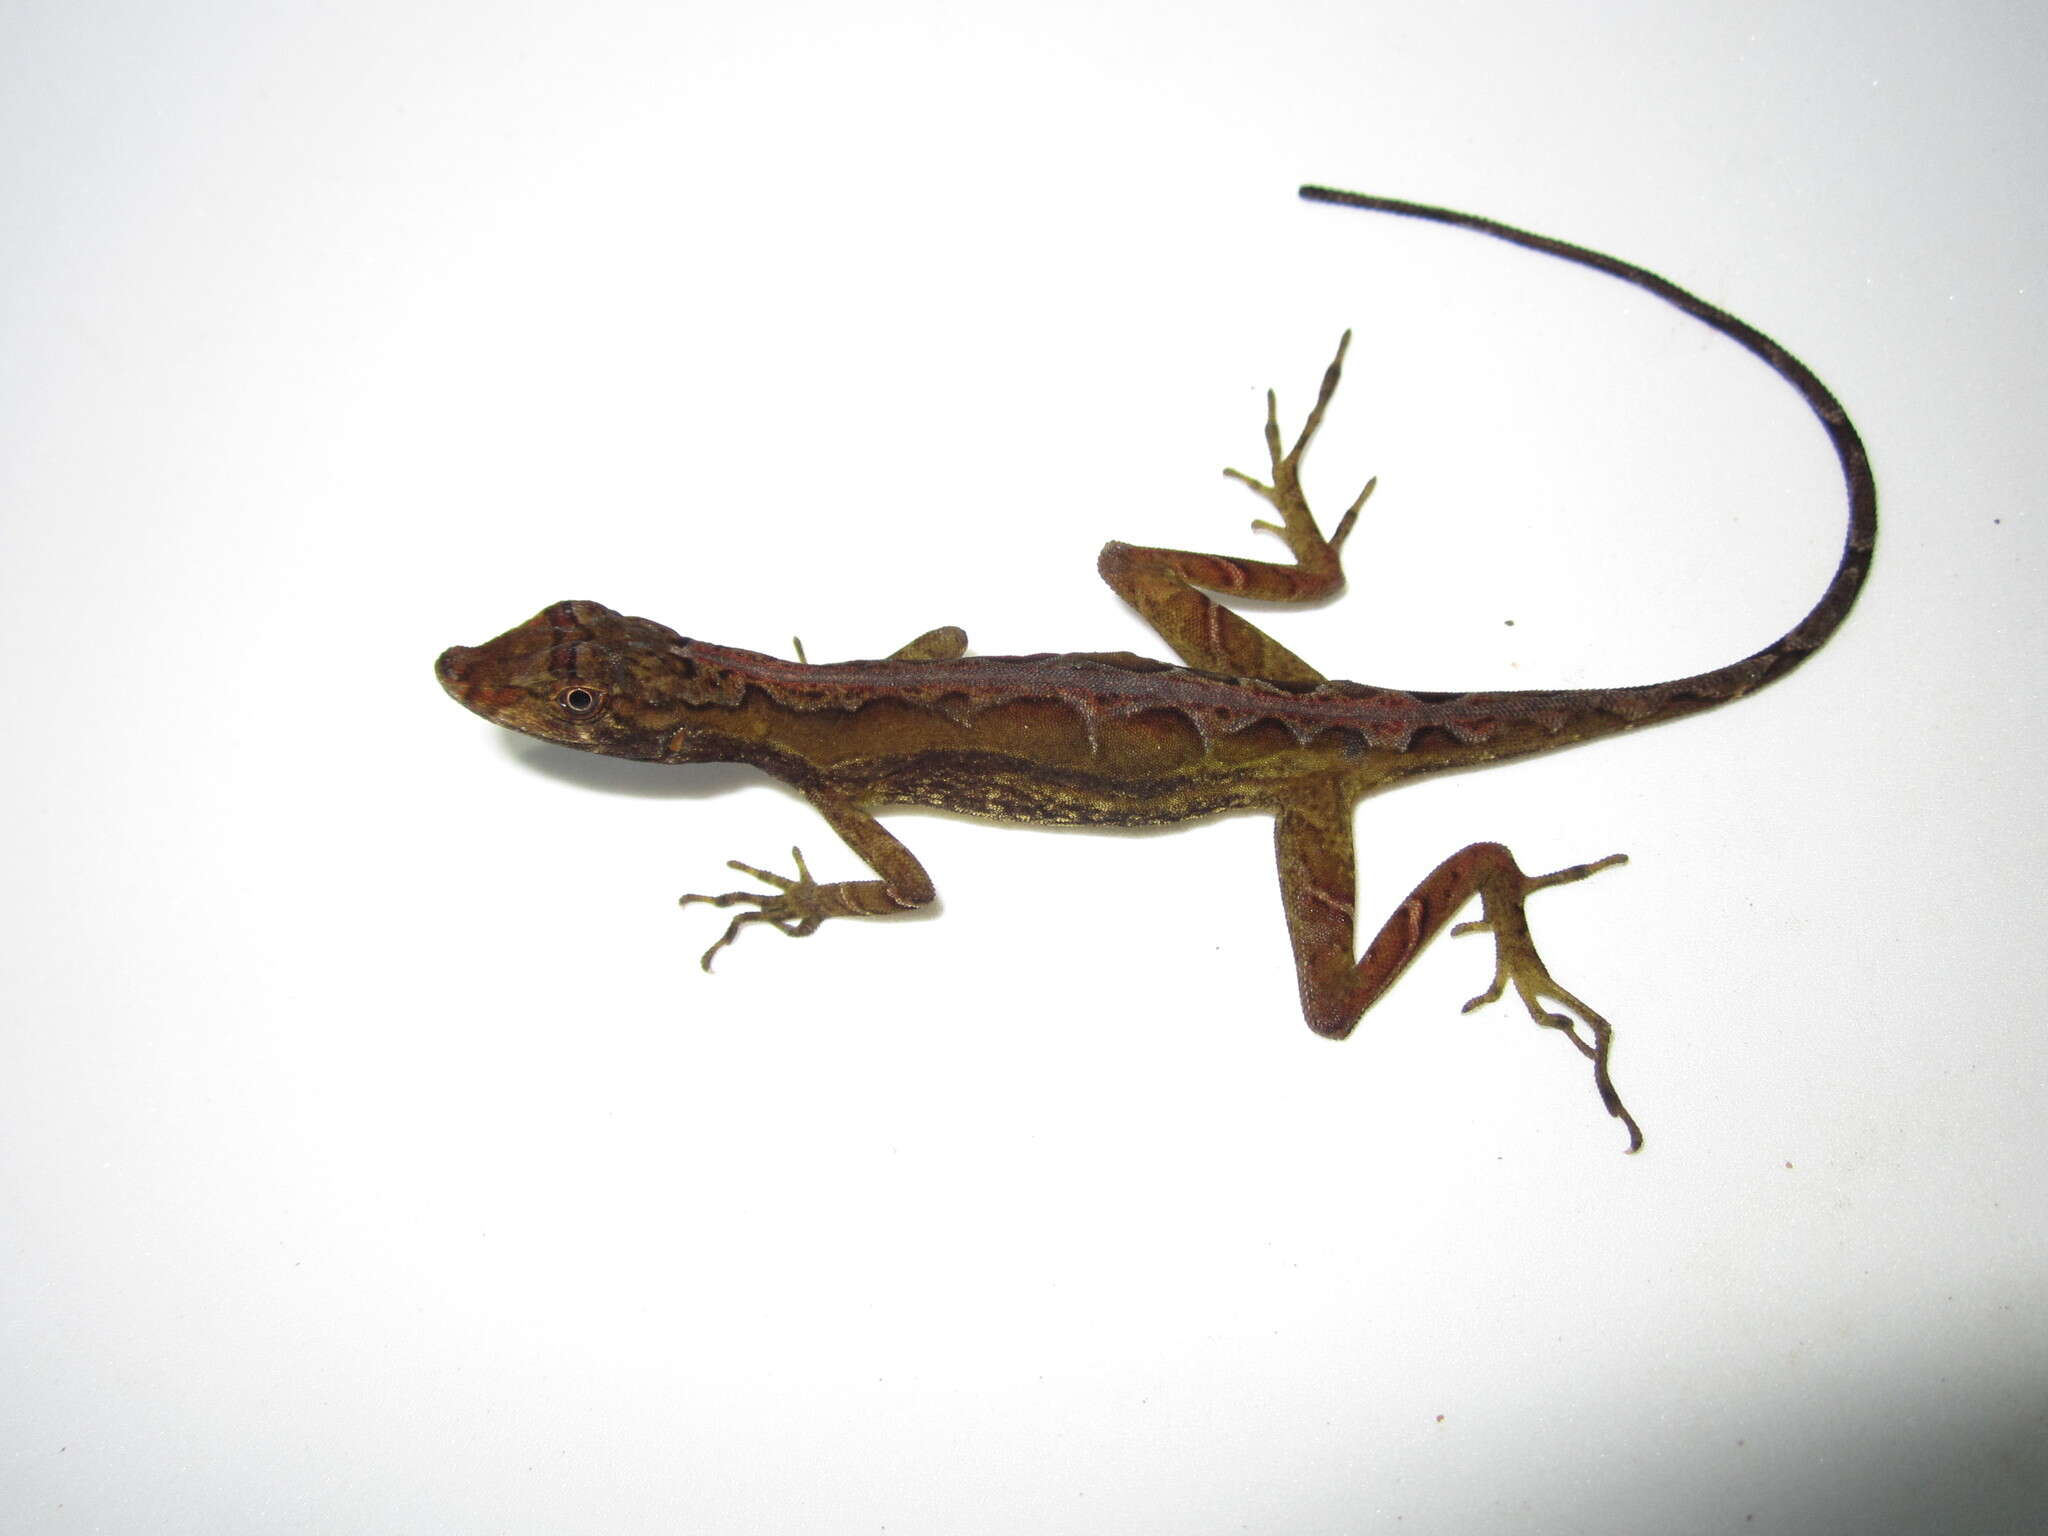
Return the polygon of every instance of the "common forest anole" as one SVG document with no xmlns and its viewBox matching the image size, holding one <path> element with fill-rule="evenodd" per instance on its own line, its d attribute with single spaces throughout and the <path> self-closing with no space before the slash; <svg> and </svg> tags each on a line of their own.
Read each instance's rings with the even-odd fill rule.
<svg viewBox="0 0 2048 1536">
<path fill-rule="evenodd" d="M 1590 1061 L 1599 1096 L 1639 1148 L 1643 1137 L 1609 1080 L 1610 1024 L 1552 979 L 1528 932 L 1526 897 L 1623 862 L 1623 854 L 1531 877 L 1499 843 L 1477 842 L 1453 854 L 1420 882 L 1357 954 L 1352 809 L 1365 794 L 1424 774 L 1516 758 L 1679 717 L 1744 696 L 1790 673 L 1838 629 L 1864 580 L 1876 534 L 1876 494 L 1863 445 L 1836 399 L 1806 367 L 1762 333 L 1643 269 L 1594 252 L 1451 210 L 1308 186 L 1304 198 L 1457 225 L 1614 275 L 1656 295 L 1755 353 L 1801 395 L 1830 437 L 1847 483 L 1848 531 L 1838 569 L 1813 609 L 1782 638 L 1727 667 L 1670 682 L 1589 690 L 1423 693 L 1327 679 L 1207 593 L 1279 602 L 1323 599 L 1341 588 L 1340 550 L 1373 486 L 1368 484 L 1325 538 L 1302 495 L 1299 467 L 1339 381 L 1348 332 L 1294 443 L 1285 446 L 1270 392 L 1265 427 L 1270 481 L 1227 470 L 1272 505 L 1281 521 L 1254 524 L 1280 537 L 1293 557 L 1285 564 L 1109 542 L 1099 573 L 1167 642 L 1183 666 L 1121 652 L 969 658 L 960 628 L 934 628 L 882 660 L 813 664 L 712 644 L 586 601 L 562 601 L 481 647 L 448 649 L 436 666 L 446 691 L 486 719 L 551 742 L 626 758 L 667 763 L 748 762 L 799 791 L 875 874 L 873 879 L 816 883 L 795 849 L 793 878 L 731 863 L 774 889 L 680 898 L 742 909 L 703 957 L 704 966 L 750 922 L 802 937 L 831 917 L 892 915 L 931 903 L 935 887 L 916 857 L 870 814 L 879 805 L 917 804 L 1010 821 L 1094 825 L 1160 825 L 1244 808 L 1274 813 L 1280 884 L 1305 1018 L 1316 1033 L 1341 1039 L 1463 905 L 1478 895 L 1483 916 L 1451 930 L 1493 935 L 1496 974 L 1468 1011 L 1515 991 L 1537 1024 L 1557 1029 Z"/>
</svg>

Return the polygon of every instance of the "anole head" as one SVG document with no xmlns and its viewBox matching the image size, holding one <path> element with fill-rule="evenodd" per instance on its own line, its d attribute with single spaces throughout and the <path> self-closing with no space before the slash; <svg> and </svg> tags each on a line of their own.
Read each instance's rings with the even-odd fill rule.
<svg viewBox="0 0 2048 1536">
<path fill-rule="evenodd" d="M 552 742 L 615 756 L 648 759 L 661 757 L 674 706 L 693 690 L 696 668 L 685 639 L 653 621 L 623 616 L 595 602 L 564 600 L 480 647 L 450 647 L 436 662 L 437 677 L 450 695 L 482 717 L 511 729 Z"/>
</svg>

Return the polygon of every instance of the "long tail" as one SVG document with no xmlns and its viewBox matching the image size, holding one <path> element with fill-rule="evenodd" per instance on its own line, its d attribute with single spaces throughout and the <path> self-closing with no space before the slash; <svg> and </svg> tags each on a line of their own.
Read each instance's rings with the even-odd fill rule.
<svg viewBox="0 0 2048 1536">
<path fill-rule="evenodd" d="M 1784 636 L 1736 663 L 1688 678 L 1640 687 L 1601 690 L 1628 714 L 1639 708 L 1653 719 L 1738 697 L 1788 674 L 1830 638 L 1849 612 L 1865 580 L 1877 534 L 1876 489 L 1864 445 L 1840 403 L 1810 369 L 1770 337 L 1654 273 L 1614 257 L 1487 219 L 1435 206 L 1315 186 L 1300 187 L 1302 198 L 1432 221 L 1472 230 L 1617 277 L 1644 289 L 1750 350 L 1797 391 L 1829 434 L 1842 469 L 1848 497 L 1848 527 L 1841 559 L 1830 583 L 1808 614 Z"/>
</svg>

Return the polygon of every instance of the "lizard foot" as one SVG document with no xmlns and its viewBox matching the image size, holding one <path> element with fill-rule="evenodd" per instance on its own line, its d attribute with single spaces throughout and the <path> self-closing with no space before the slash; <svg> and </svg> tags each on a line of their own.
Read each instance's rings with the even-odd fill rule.
<svg viewBox="0 0 2048 1536">
<path fill-rule="evenodd" d="M 679 897 L 679 905 L 701 902 L 721 908 L 750 903 L 755 908 L 736 915 L 719 939 L 702 954 L 701 967 L 709 973 L 715 954 L 735 940 L 744 925 L 764 921 L 789 936 L 800 937 L 814 932 L 829 914 L 820 898 L 822 888 L 812 879 L 799 848 L 791 848 L 797 874 L 794 880 L 733 860 L 728 866 L 778 888 L 776 894 L 740 890 L 719 895 L 692 893 Z"/>
<path fill-rule="evenodd" d="M 1302 566 L 1313 566 L 1337 556 L 1377 482 L 1369 482 L 1342 516 L 1334 532 L 1326 539 L 1318 530 L 1300 484 L 1299 463 L 1318 430 L 1341 377 L 1344 359 L 1352 337 L 1348 329 L 1340 340 L 1336 353 L 1326 371 L 1316 400 L 1291 448 L 1284 448 L 1278 417 L 1276 392 L 1267 391 L 1265 433 L 1272 482 L 1268 484 L 1236 469 L 1225 469 L 1224 474 L 1243 483 L 1281 512 L 1283 524 L 1256 519 L 1251 527 L 1280 536 Z"/>
<path fill-rule="evenodd" d="M 1623 1123 L 1630 1136 L 1629 1152 L 1638 1151 L 1644 1142 L 1641 1131 L 1614 1089 L 1608 1068 L 1613 1028 L 1603 1017 L 1554 981 L 1533 943 L 1522 904 L 1529 894 L 1552 886 L 1576 882 L 1627 860 L 1620 854 L 1523 880 L 1519 890 L 1509 893 L 1483 890 L 1484 919 L 1455 925 L 1452 936 L 1483 932 L 1492 934 L 1496 944 L 1495 976 L 1488 990 L 1463 1005 L 1466 1013 L 1500 1000 L 1511 984 L 1536 1024 L 1562 1032 L 1592 1064 L 1597 1089 L 1608 1112 Z M 1556 1004 L 1570 1013 L 1553 1012 L 1545 1003 Z"/>
</svg>

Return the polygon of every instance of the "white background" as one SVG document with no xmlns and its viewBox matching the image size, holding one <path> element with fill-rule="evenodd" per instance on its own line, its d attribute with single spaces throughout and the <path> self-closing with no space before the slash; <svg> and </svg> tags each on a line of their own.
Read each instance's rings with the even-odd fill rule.
<svg viewBox="0 0 2048 1536">
<path fill-rule="evenodd" d="M 2048 21 L 2024 4 L 690 5 L 15 3 L 0 12 L 0 635 L 7 676 L 0 1020 L 0 1526 L 10 1532 L 1775 1533 L 2023 1530 L 2048 1484 L 2039 787 Z M 1092 575 L 1104 538 L 1270 554 L 1224 464 L 1257 468 L 1262 390 L 1298 415 L 1341 328 L 1359 335 L 1309 483 L 1326 512 L 1379 473 L 1345 600 L 1270 625 L 1331 674 L 1423 689 L 1645 682 L 1730 661 L 1788 628 L 1822 586 L 1842 536 L 1833 461 L 1797 399 L 1737 349 L 1626 287 L 1470 236 L 1295 201 L 1304 179 L 1464 206 L 1643 261 L 1775 334 L 1837 389 L 1870 441 L 1887 520 L 1872 585 L 1835 645 L 1780 689 L 1669 729 L 1367 801 L 1359 813 L 1362 904 L 1384 910 L 1454 847 L 1496 837 L 1536 870 L 1625 849 L 1634 862 L 1531 907 L 1552 968 L 1618 1025 L 1615 1075 L 1650 1139 L 1631 1159 L 1574 1054 L 1508 1007 L 1458 1016 L 1490 970 L 1483 941 L 1440 943 L 1342 1047 L 1301 1027 L 1263 819 L 1132 836 L 1015 830 L 914 813 L 890 817 L 941 887 L 938 917 L 747 937 L 700 974 L 717 915 L 673 902 L 802 844 L 822 878 L 861 873 L 806 806 L 737 770 L 660 770 L 523 744 L 456 709 L 429 664 L 564 597 L 593 598 L 719 642 L 851 658 L 960 622 L 981 652 L 1160 647 Z"/>
</svg>

